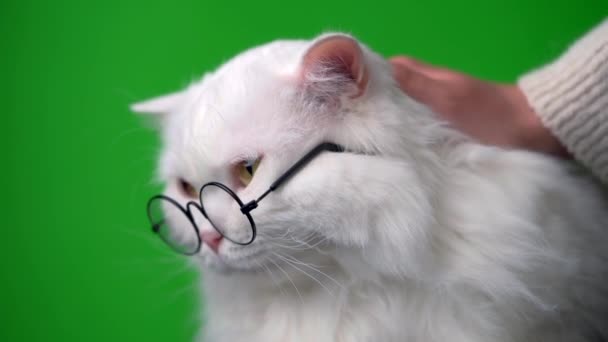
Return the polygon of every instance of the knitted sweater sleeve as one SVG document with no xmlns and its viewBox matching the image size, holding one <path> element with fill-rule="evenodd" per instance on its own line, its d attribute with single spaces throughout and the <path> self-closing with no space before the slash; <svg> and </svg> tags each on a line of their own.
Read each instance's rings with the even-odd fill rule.
<svg viewBox="0 0 608 342">
<path fill-rule="evenodd" d="M 518 82 L 529 103 L 544 124 L 562 143 L 577 160 L 588 168 L 607 185 L 608 183 L 608 19 L 605 20 L 573 45 L 558 59 L 552 63 L 521 77 Z"/>
</svg>

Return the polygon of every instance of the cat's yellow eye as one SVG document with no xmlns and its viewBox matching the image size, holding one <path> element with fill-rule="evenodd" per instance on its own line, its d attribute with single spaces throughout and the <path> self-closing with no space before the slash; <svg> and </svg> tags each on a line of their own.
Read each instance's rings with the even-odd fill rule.
<svg viewBox="0 0 608 342">
<path fill-rule="evenodd" d="M 197 198 L 198 196 L 198 192 L 195 187 L 183 179 L 179 178 L 179 189 L 182 194 L 187 197 L 193 198 Z"/>
<path fill-rule="evenodd" d="M 247 186 L 251 181 L 260 163 L 260 159 L 255 160 L 250 160 L 241 162 L 237 167 L 238 177 L 242 185 Z"/>
</svg>

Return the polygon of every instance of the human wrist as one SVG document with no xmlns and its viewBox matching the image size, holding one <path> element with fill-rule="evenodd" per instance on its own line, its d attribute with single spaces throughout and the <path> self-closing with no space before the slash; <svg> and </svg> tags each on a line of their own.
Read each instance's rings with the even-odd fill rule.
<svg viewBox="0 0 608 342">
<path fill-rule="evenodd" d="M 563 157 L 570 157 L 569 153 L 559 140 L 554 136 L 550 130 L 545 127 L 540 118 L 530 105 L 525 95 L 517 85 L 501 85 L 500 88 L 510 105 L 511 116 L 514 121 L 513 144 L 515 147 L 558 156 Z"/>
</svg>

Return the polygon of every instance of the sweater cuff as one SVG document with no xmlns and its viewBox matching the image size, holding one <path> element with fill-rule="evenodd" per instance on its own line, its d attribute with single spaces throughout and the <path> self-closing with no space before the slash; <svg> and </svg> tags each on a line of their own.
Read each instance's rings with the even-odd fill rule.
<svg viewBox="0 0 608 342">
<path fill-rule="evenodd" d="M 519 79 L 518 85 L 522 90 L 531 106 L 540 118 L 542 122 L 561 142 L 578 161 L 587 167 L 606 184 L 608 184 L 608 20 L 604 20 L 601 24 L 572 46 L 557 61 L 525 75 Z"/>
</svg>

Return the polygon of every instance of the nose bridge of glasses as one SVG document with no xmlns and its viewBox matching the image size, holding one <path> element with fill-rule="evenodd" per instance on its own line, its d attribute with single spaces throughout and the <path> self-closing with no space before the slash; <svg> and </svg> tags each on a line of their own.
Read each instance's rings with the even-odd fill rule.
<svg viewBox="0 0 608 342">
<path fill-rule="evenodd" d="M 191 201 L 187 203 L 186 208 L 191 218 L 197 226 L 200 226 L 202 222 L 206 221 L 203 207 L 198 203 L 193 201 Z"/>
<path fill-rule="evenodd" d="M 192 222 L 193 220 L 198 230 L 198 234 L 203 242 L 207 244 L 211 249 L 217 252 L 217 246 L 219 246 L 220 237 L 222 236 L 221 232 L 217 231 L 206 216 L 204 209 L 199 203 L 193 202 L 189 202 L 187 206 L 191 216 Z"/>
</svg>

